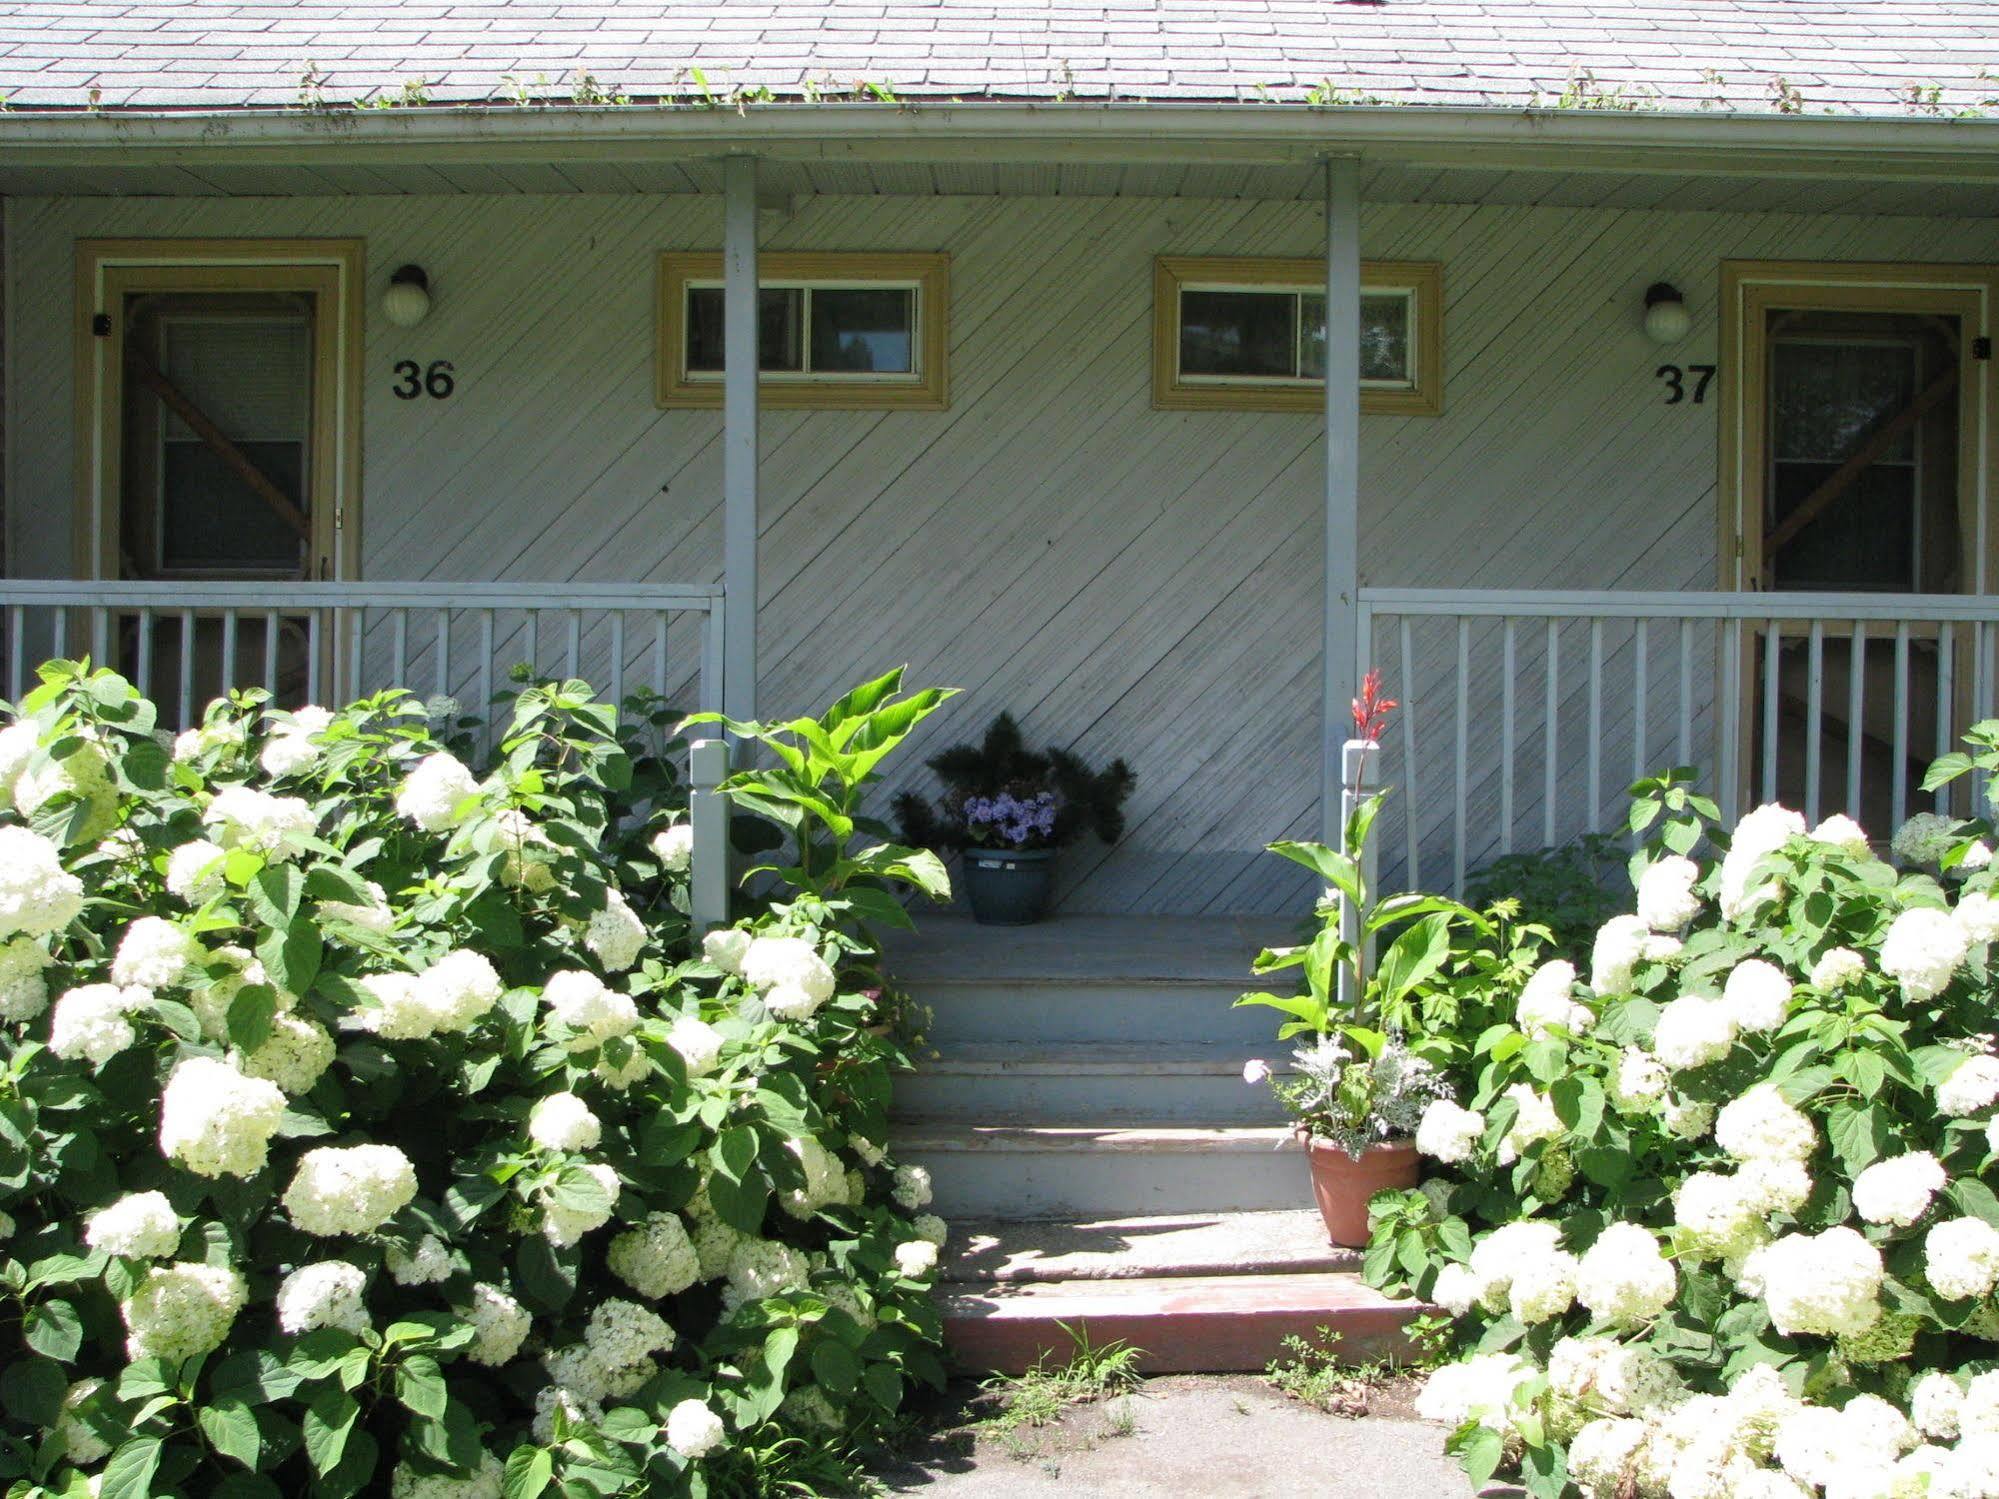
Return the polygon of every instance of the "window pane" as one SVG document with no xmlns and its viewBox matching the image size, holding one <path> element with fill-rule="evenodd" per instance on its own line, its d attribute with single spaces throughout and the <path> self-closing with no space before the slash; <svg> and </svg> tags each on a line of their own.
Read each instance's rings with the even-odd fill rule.
<svg viewBox="0 0 1999 1499">
<path fill-rule="evenodd" d="M 798 288 L 763 287 L 759 295 L 759 366 L 762 371 L 797 372 L 802 370 L 800 332 L 802 293 Z M 719 287 L 690 287 L 687 291 L 687 368 L 690 372 L 719 373 L 724 369 L 724 290 Z"/>
<path fill-rule="evenodd" d="M 1363 295 L 1360 300 L 1360 378 L 1365 381 L 1409 384 L 1408 339 L 1411 299 L 1402 293 Z M 1301 316 L 1305 323 L 1301 351 L 1301 373 L 1310 378 L 1323 379 L 1325 366 L 1325 295 L 1306 293 L 1301 295 Z"/>
<path fill-rule="evenodd" d="M 300 566 L 301 538 L 221 457 L 200 441 L 169 440 L 163 445 L 162 470 L 161 565 L 167 569 L 239 569 L 295 573 Z M 290 497 L 303 492 L 303 442 L 238 441 L 235 445 L 263 475 Z"/>
<path fill-rule="evenodd" d="M 811 369 L 816 372 L 860 372 L 905 374 L 913 372 L 914 293 L 910 290 L 814 289 L 811 294 Z"/>
<path fill-rule="evenodd" d="M 1188 375 L 1291 377 L 1297 375 L 1295 337 L 1298 296 L 1292 292 L 1185 291 L 1181 295 L 1180 370 Z"/>
<path fill-rule="evenodd" d="M 1915 395 L 1915 350 L 1910 344 L 1783 340 L 1772 344 L 1772 398 L 1773 456 L 1779 461 L 1843 461 L 1874 431 L 1911 403 Z M 1913 454 L 1912 436 L 1906 433 L 1883 456 L 1883 462 L 1909 462 Z"/>
</svg>

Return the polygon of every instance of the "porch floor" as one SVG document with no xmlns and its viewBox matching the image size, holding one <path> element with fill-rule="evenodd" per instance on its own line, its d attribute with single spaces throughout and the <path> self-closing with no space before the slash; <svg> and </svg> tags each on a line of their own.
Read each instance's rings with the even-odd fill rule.
<svg viewBox="0 0 1999 1499">
<path fill-rule="evenodd" d="M 1261 948 L 1304 941 L 1304 919 L 1262 916 L 1059 915 L 1032 925 L 1015 927 L 983 926 L 965 916 L 916 913 L 917 932 L 888 935 L 887 952 L 895 977 L 911 984 L 972 978 L 991 983 L 1189 982 L 1246 983 L 1252 981 L 1251 962 Z"/>
</svg>

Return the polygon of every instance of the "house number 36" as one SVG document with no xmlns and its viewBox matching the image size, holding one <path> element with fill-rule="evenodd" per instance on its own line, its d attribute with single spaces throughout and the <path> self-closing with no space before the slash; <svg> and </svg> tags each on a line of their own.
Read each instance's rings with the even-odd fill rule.
<svg viewBox="0 0 1999 1499">
<path fill-rule="evenodd" d="M 433 360 L 424 368 L 412 360 L 402 360 L 392 367 L 399 380 L 392 388 L 395 397 L 405 400 L 413 400 L 426 395 L 433 399 L 441 400 L 449 398 L 454 393 L 453 363 L 448 360 Z"/>
</svg>

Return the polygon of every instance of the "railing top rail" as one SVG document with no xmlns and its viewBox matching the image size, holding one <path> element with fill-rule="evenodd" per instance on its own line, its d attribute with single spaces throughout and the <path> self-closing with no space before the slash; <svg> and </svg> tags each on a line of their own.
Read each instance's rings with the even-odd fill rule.
<svg viewBox="0 0 1999 1499">
<path fill-rule="evenodd" d="M 1661 619 L 1890 621 L 1954 622 L 1999 621 L 1999 596 L 1919 594 L 1862 595 L 1846 593 L 1690 591 L 1686 592 L 1487 590 L 1361 588 L 1360 603 L 1379 615 L 1439 616 L 1550 619 L 1563 617 Z"/>
<path fill-rule="evenodd" d="M 0 579 L 0 606 L 287 609 L 358 607 L 641 610 L 658 609 L 712 611 L 723 596 L 720 585 L 675 583 L 469 582 L 430 580 L 391 582 L 166 582 Z"/>
</svg>

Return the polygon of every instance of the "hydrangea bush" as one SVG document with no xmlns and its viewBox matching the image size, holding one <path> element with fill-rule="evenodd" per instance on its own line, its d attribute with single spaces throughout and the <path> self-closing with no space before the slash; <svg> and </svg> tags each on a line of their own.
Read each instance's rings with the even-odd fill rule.
<svg viewBox="0 0 1999 1499">
<path fill-rule="evenodd" d="M 755 914 L 694 944 L 686 915 L 690 836 L 655 705 L 625 727 L 578 682 L 524 685 L 488 768 L 473 770 L 464 720 L 439 725 L 406 694 L 285 713 L 253 691 L 217 703 L 177 740 L 155 737 L 155 710 L 114 674 L 56 661 L 0 734 L 0 1472 L 10 1499 L 390 1494 L 411 1499 L 758 1492 L 838 1466 L 842 1443 L 894 1413 L 909 1381 L 940 1378 L 929 1286 L 945 1227 L 925 1214 L 928 1180 L 883 1153 L 890 1073 L 903 1062 L 867 923 L 906 920 L 898 893 L 944 891 L 935 858 L 863 839 L 855 807 L 877 764 L 940 699 L 884 677 L 813 721 L 738 728 L 766 743 L 779 764 L 730 783 L 738 806 L 779 816 L 801 853 L 764 876 Z"/>
<path fill-rule="evenodd" d="M 1727 836 L 1678 771 L 1638 786 L 1632 824 L 1648 841 L 1632 862 L 1637 909 L 1604 922 L 1585 973 L 1566 960 L 1545 961 L 1511 990 L 1512 1014 L 1478 1031 L 1453 1075 L 1460 1097 L 1431 1104 L 1416 1135 L 1435 1175 L 1418 1191 L 1376 1197 L 1366 1271 L 1376 1284 L 1425 1296 L 1451 1315 L 1460 1356 L 1429 1379 L 1419 1409 L 1454 1426 L 1453 1446 L 1477 1481 L 1515 1465 L 1532 1492 L 1701 1499 L 1999 1495 L 1999 1199 L 1993 1190 L 1999 1131 L 1991 945 L 1999 936 L 1999 881 L 1990 865 L 1990 825 L 1922 814 L 1897 834 L 1887 858 L 1843 815 L 1816 825 L 1775 804 L 1750 811 Z M 1929 784 L 1999 768 L 1990 724 L 1975 733 L 1975 754 L 1938 763 Z"/>
</svg>

